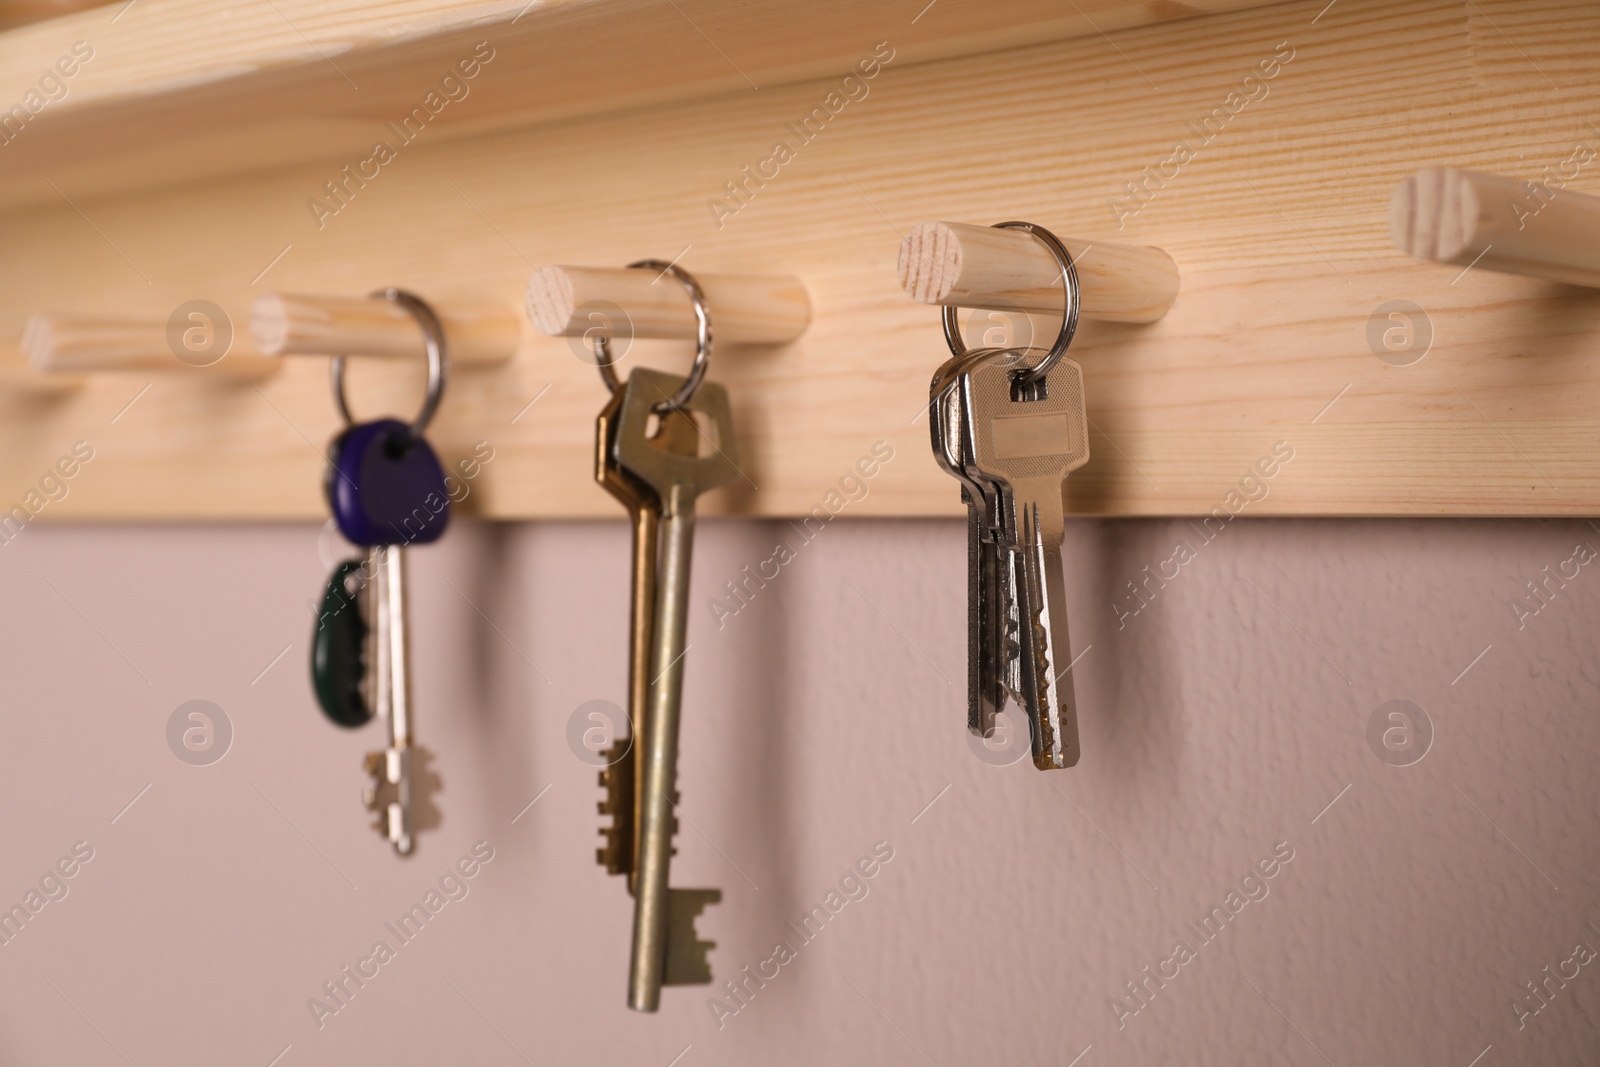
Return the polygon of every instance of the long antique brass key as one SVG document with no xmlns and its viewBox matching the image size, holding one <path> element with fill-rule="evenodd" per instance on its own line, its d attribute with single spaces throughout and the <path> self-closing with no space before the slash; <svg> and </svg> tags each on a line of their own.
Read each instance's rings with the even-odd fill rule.
<svg viewBox="0 0 1600 1067">
<path fill-rule="evenodd" d="M 657 572 L 651 643 L 649 697 L 634 758 L 644 764 L 638 778 L 636 892 L 634 932 L 629 981 L 629 1006 L 639 1011 L 656 1011 L 669 964 L 669 940 L 682 941 L 684 924 L 669 920 L 675 905 L 668 888 L 676 789 L 676 763 L 688 617 L 688 601 L 696 500 L 699 494 L 727 483 L 737 474 L 735 443 L 727 393 L 719 384 L 703 383 L 675 408 L 668 403 L 684 384 L 685 378 L 637 367 L 628 378 L 616 416 L 614 452 L 617 465 L 653 492 L 660 508 Z M 709 423 L 706 448 L 697 447 L 693 456 L 673 452 L 648 433 L 652 412 L 665 405 L 665 414 L 704 415 Z"/>
<path fill-rule="evenodd" d="M 635 755 L 643 747 L 651 676 L 652 639 L 656 595 L 658 536 L 660 502 L 654 490 L 615 462 L 616 421 L 624 393 L 618 388 L 596 420 L 596 480 L 627 509 L 632 525 L 632 579 L 629 639 L 628 737 L 616 739 L 607 754 L 607 765 L 599 772 L 600 784 L 607 790 L 607 799 L 601 802 L 600 813 L 612 815 L 612 825 L 601 830 L 607 841 L 597 851 L 597 861 L 612 874 L 627 874 L 630 894 L 635 891 L 638 863 L 642 762 Z M 697 454 L 699 438 L 691 417 L 674 409 L 661 417 L 655 444 L 673 453 L 690 456 Z"/>
</svg>

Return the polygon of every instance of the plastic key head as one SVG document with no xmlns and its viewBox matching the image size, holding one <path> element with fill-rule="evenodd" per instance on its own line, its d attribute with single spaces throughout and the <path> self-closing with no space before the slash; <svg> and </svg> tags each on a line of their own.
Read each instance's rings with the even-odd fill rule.
<svg viewBox="0 0 1600 1067">
<path fill-rule="evenodd" d="M 362 687 L 365 670 L 365 645 L 368 627 L 361 610 L 362 559 L 344 561 L 334 571 L 326 584 L 312 641 L 312 677 L 318 703 L 327 717 L 339 726 L 356 727 L 366 724 L 373 716 Z"/>
<path fill-rule="evenodd" d="M 345 539 L 362 546 L 426 544 L 439 539 L 449 522 L 450 498 L 442 465 L 425 439 L 399 420 L 384 419 L 350 426 L 332 444 L 325 485 L 329 506 Z"/>
</svg>

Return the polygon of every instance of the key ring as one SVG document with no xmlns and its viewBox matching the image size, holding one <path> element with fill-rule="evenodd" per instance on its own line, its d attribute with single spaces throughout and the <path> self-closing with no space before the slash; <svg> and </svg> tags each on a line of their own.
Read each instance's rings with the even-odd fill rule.
<svg viewBox="0 0 1600 1067">
<path fill-rule="evenodd" d="M 671 398 L 655 406 L 652 410 L 661 413 L 681 407 L 690 400 L 704 379 L 708 366 L 712 345 L 712 323 L 708 305 L 699 284 L 689 272 L 671 263 L 653 259 L 645 259 L 629 264 L 627 269 L 653 269 L 672 276 L 684 287 L 690 298 L 697 322 L 697 350 L 692 366 L 682 385 Z M 617 392 L 621 384 L 615 373 L 609 347 L 609 338 L 603 333 L 597 333 L 593 340 L 595 354 L 602 379 L 612 394 Z"/>
<path fill-rule="evenodd" d="M 370 293 L 368 297 L 386 299 L 398 305 L 415 318 L 423 332 L 428 363 L 427 391 L 423 405 L 410 427 L 412 435 L 421 436 L 438 407 L 448 374 L 449 360 L 445 334 L 438 316 L 423 299 L 407 291 L 391 287 Z M 349 426 L 357 421 L 352 415 L 346 399 L 343 380 L 345 355 L 341 354 L 333 357 L 330 371 L 333 395 L 337 408 Z"/>
<path fill-rule="evenodd" d="M 1079 279 L 1073 259 L 1061 241 L 1052 233 L 1041 226 L 1026 222 L 1010 221 L 997 224 L 992 228 L 1021 230 L 1032 235 L 1049 249 L 1060 268 L 1065 301 L 1063 323 L 1054 345 L 1038 365 L 1017 375 L 1016 381 L 1025 387 L 1042 381 L 1065 354 L 1075 336 L 1081 303 Z M 958 357 L 966 353 L 967 349 L 960 335 L 957 306 L 951 305 L 943 308 L 942 320 L 946 340 L 953 354 Z"/>
</svg>

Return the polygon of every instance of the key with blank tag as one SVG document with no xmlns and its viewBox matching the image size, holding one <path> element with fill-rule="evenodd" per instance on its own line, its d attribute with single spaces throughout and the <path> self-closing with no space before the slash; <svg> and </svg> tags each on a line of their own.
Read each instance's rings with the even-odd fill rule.
<svg viewBox="0 0 1600 1067">
<path fill-rule="evenodd" d="M 684 378 L 638 367 L 629 376 L 617 414 L 614 449 L 617 464 L 654 492 L 660 509 L 656 594 L 652 638 L 650 699 L 642 730 L 644 745 L 634 758 L 643 761 L 636 832 L 639 836 L 633 944 L 629 981 L 629 1007 L 650 1012 L 659 1008 L 660 989 L 668 974 L 670 931 L 682 928 L 671 921 L 673 898 L 668 889 L 676 788 L 676 761 L 687 642 L 688 605 L 696 500 L 701 493 L 725 484 L 738 474 L 731 411 L 725 389 L 706 381 L 683 403 L 687 416 L 703 415 L 708 425 L 695 428 L 703 442 L 694 455 L 681 455 L 660 446 L 649 434 L 652 419 L 683 384 Z"/>
<path fill-rule="evenodd" d="M 999 508 L 998 532 L 1013 555 L 1013 574 L 1022 611 L 1019 628 L 1022 693 L 1029 713 L 1034 763 L 1040 769 L 1071 767 L 1079 756 L 1074 686 L 1067 672 L 1071 664 L 1061 550 L 1064 533 L 1063 483 L 1067 475 L 1087 462 L 1089 455 L 1081 369 L 1071 360 L 1061 358 L 1042 381 L 1030 387 L 1018 379 L 1024 372 L 1000 358 L 978 361 L 959 375 L 969 473 L 995 486 Z"/>
</svg>

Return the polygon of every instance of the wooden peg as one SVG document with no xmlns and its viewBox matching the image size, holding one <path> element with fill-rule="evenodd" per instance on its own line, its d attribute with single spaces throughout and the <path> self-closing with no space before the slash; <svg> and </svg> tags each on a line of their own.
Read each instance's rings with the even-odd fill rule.
<svg viewBox="0 0 1600 1067">
<path fill-rule="evenodd" d="M 273 293 L 258 297 L 251 308 L 250 335 L 257 350 L 265 356 L 308 355 L 377 356 L 395 358 L 417 357 L 425 354 L 425 344 L 417 320 L 401 306 L 384 298 Z M 435 307 L 447 340 L 449 358 L 453 366 L 486 365 L 504 363 L 516 353 L 521 327 L 515 313 L 491 307 Z"/>
<path fill-rule="evenodd" d="M 277 368 L 274 362 L 247 352 L 238 337 L 218 332 L 218 323 L 197 323 L 192 327 L 172 330 L 168 323 L 152 320 L 33 315 L 27 320 L 21 341 L 24 357 L 35 370 L 53 373 L 115 372 L 130 371 L 166 373 L 200 372 L 220 376 L 250 378 L 271 375 Z"/>
<path fill-rule="evenodd" d="M 527 312 L 539 332 L 552 336 L 581 336 L 598 325 L 622 334 L 628 329 L 608 321 L 620 310 L 631 323 L 631 335 L 638 338 L 695 339 L 697 324 L 689 296 L 679 281 L 659 271 L 641 268 L 599 268 L 546 265 L 535 270 L 527 288 Z M 746 344 L 780 344 L 797 339 L 810 322 L 809 296 L 801 280 L 787 275 L 694 274 L 710 311 L 715 341 Z"/>
<path fill-rule="evenodd" d="M 899 277 L 906 294 L 927 304 L 1059 314 L 1065 308 L 1061 272 L 1053 255 L 1043 243 L 1025 231 L 967 224 L 931 221 L 916 224 L 904 237 L 899 254 Z M 1174 303 L 1179 287 L 1179 270 L 1170 256 L 1159 248 L 1130 246 L 1062 237 L 1078 274 L 1082 315 L 1112 321 L 1149 324 L 1162 318 Z"/>
<path fill-rule="evenodd" d="M 24 364 L 21 360 L 20 345 L 14 344 L 0 344 L 0 397 L 20 396 L 33 397 L 43 397 L 64 395 L 81 388 L 85 381 L 81 376 L 43 373 Z"/>
<path fill-rule="evenodd" d="M 1439 262 L 1533 276 L 1589 287 L 1600 287 L 1600 197 L 1479 172 L 1449 168 L 1429 168 L 1406 178 L 1396 189 L 1390 201 L 1390 231 L 1397 246 L 1409 255 Z"/>
</svg>

